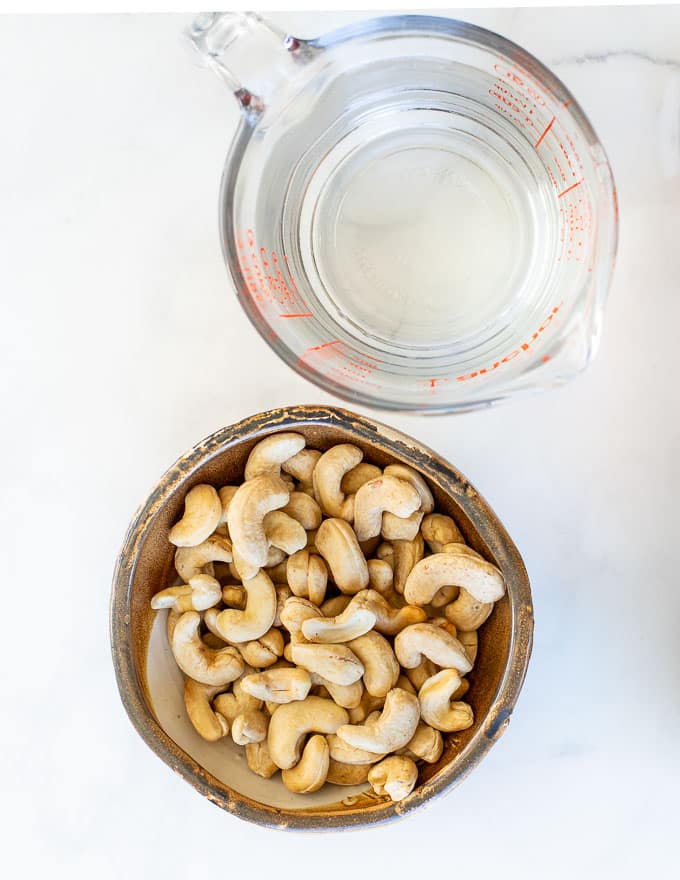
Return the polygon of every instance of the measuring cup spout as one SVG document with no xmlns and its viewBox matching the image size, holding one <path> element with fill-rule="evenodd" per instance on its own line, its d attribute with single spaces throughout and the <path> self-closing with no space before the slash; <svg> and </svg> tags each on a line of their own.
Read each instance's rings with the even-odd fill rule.
<svg viewBox="0 0 680 880">
<path fill-rule="evenodd" d="M 206 62 L 231 89 L 245 114 L 257 114 L 263 112 L 277 90 L 291 75 L 300 62 L 306 60 L 314 51 L 310 45 L 286 33 L 254 12 L 227 12 L 223 13 L 203 13 L 196 18 L 188 30 L 188 38 Z"/>
</svg>

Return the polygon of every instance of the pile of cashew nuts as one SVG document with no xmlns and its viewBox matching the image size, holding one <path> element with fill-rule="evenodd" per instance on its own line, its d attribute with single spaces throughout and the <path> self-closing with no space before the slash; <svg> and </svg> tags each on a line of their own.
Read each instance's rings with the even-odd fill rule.
<svg viewBox="0 0 680 880">
<path fill-rule="evenodd" d="M 169 541 L 176 546 L 175 565 L 181 584 L 164 589 L 152 598 L 152 609 L 169 609 L 167 632 L 174 658 L 186 677 L 184 695 L 187 714 L 196 731 L 209 742 L 229 736 L 245 749 L 248 767 L 265 779 L 281 770 L 284 786 L 296 793 L 316 792 L 326 782 L 343 786 L 369 782 L 376 793 L 400 801 L 412 791 L 418 779 L 418 762 L 436 762 L 444 751 L 442 733 L 461 731 L 473 725 L 473 708 L 463 700 L 477 652 L 477 633 L 506 589 L 501 572 L 468 546 L 452 518 L 435 512 L 433 495 L 423 477 L 408 465 L 392 464 L 383 469 L 364 461 L 361 449 L 345 442 L 322 452 L 306 447 L 304 436 L 289 431 L 268 436 L 252 448 L 240 486 L 195 485 L 186 495 L 183 517 L 170 529 Z"/>
</svg>

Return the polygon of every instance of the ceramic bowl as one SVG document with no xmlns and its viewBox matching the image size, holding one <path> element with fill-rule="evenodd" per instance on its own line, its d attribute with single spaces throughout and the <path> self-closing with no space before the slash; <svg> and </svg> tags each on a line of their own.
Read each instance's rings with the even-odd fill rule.
<svg viewBox="0 0 680 880">
<path fill-rule="evenodd" d="M 411 811 L 453 788 L 479 763 L 506 728 L 520 691 L 531 651 L 533 622 L 530 587 L 521 556 L 496 515 L 464 476 L 436 453 L 409 437 L 370 419 L 335 407 L 299 406 L 260 414 L 219 431 L 198 444 L 168 470 L 132 520 L 115 570 L 111 607 L 111 639 L 116 676 L 123 703 L 137 732 L 160 758 L 210 801 L 242 818 L 267 827 L 309 830 L 345 829 L 388 821 Z M 150 609 L 150 597 L 172 580 L 174 548 L 168 543 L 169 528 L 181 515 L 185 495 L 193 485 L 206 482 L 219 486 L 240 481 L 248 454 L 256 442 L 268 434 L 290 429 L 306 435 L 308 445 L 322 450 L 339 442 L 350 442 L 362 448 L 366 460 L 382 466 L 395 462 L 410 464 L 426 477 L 436 499 L 437 510 L 453 516 L 470 545 L 503 571 L 508 591 L 479 632 L 478 658 L 469 679 L 472 686 L 465 698 L 473 706 L 475 722 L 471 729 L 445 737 L 445 749 L 438 763 L 421 767 L 417 786 L 406 799 L 396 804 L 374 794 L 367 785 L 348 788 L 328 784 L 313 795 L 293 795 L 283 786 L 279 775 L 267 781 L 249 772 L 243 751 L 226 738 L 214 744 L 201 739 L 187 720 L 182 699 L 183 680 L 169 649 L 165 633 L 165 611 L 157 614 Z"/>
</svg>

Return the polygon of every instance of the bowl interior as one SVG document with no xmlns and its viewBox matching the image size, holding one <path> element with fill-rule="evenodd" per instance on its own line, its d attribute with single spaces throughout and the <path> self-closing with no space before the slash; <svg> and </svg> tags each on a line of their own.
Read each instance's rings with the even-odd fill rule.
<svg viewBox="0 0 680 880">
<path fill-rule="evenodd" d="M 470 752 L 481 735 L 493 740 L 503 719 L 494 716 L 491 733 L 489 714 L 507 675 L 513 639 L 513 593 L 528 587 L 523 566 L 504 530 L 469 484 L 435 456 L 399 443 L 369 442 L 353 423 L 308 424 L 298 421 L 289 424 L 273 423 L 268 428 L 217 446 L 206 456 L 196 455 L 198 463 L 181 475 L 181 461 L 176 467 L 173 491 L 166 497 L 159 488 L 158 502 L 137 536 L 126 599 L 131 660 L 147 719 L 132 718 L 150 745 L 197 787 L 219 792 L 219 803 L 231 809 L 243 799 L 252 812 L 264 807 L 274 825 L 281 811 L 300 811 L 314 816 L 384 809 L 387 801 L 372 794 L 367 786 L 343 787 L 328 784 L 311 797 L 292 794 L 283 785 L 279 777 L 266 781 L 248 771 L 244 753 L 227 738 L 211 744 L 199 737 L 187 719 L 182 698 L 183 679 L 169 649 L 165 629 L 166 612 L 151 611 L 150 596 L 176 580 L 173 563 L 174 549 L 167 540 L 170 527 L 181 515 L 185 493 L 195 484 L 206 482 L 218 486 L 240 481 L 249 451 L 265 434 L 288 429 L 304 434 L 310 447 L 323 450 L 339 442 L 351 442 L 363 448 L 365 460 L 380 466 L 402 461 L 421 470 L 435 495 L 437 511 L 453 516 L 470 545 L 504 571 L 509 591 L 496 605 L 492 614 L 480 630 L 478 657 L 469 678 L 471 686 L 465 698 L 474 709 L 475 723 L 469 730 L 445 736 L 445 749 L 438 763 L 421 766 L 417 791 L 438 790 L 437 781 L 446 774 L 447 784 L 468 772 L 477 759 L 470 762 Z M 161 730 L 149 731 L 155 719 Z M 528 648 L 522 660 L 522 672 L 528 658 Z M 173 479 L 172 468 L 164 481 Z M 168 760 L 168 750 L 176 760 Z M 161 739 L 162 749 L 155 745 Z"/>
</svg>

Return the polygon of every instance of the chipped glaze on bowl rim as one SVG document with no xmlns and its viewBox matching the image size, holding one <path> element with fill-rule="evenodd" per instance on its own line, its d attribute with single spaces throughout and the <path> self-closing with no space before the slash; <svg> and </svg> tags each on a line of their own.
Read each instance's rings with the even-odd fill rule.
<svg viewBox="0 0 680 880">
<path fill-rule="evenodd" d="M 310 831 L 345 830 L 388 822 L 404 815 L 453 789 L 474 769 L 506 729 L 523 683 L 531 653 L 533 633 L 533 609 L 529 580 L 519 552 L 495 514 L 467 479 L 455 468 L 434 451 L 410 437 L 375 420 L 337 407 L 303 405 L 266 411 L 221 429 L 198 443 L 169 468 L 130 522 L 115 568 L 110 607 L 110 637 L 116 679 L 122 702 L 132 723 L 146 744 L 169 766 L 211 802 L 245 820 L 270 828 Z M 276 431 L 306 427 L 341 428 L 357 439 L 417 468 L 461 507 L 505 574 L 512 621 L 507 661 L 495 698 L 474 736 L 461 752 L 429 781 L 416 787 L 405 800 L 395 803 L 382 800 L 368 806 L 338 810 L 327 807 L 310 810 L 288 810 L 261 803 L 229 787 L 206 771 L 168 736 L 154 717 L 135 663 L 134 641 L 130 628 L 130 601 L 135 567 L 149 527 L 155 515 L 199 466 L 224 451 Z"/>
</svg>

